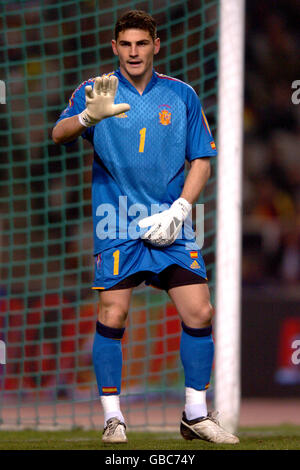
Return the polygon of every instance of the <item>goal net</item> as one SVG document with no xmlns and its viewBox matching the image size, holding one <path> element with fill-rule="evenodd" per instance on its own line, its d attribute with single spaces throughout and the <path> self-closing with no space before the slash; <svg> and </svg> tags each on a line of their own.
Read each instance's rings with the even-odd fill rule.
<svg viewBox="0 0 300 470">
<path fill-rule="evenodd" d="M 93 370 L 91 353 L 96 320 L 97 294 L 91 290 L 94 266 L 92 239 L 91 192 L 91 167 L 93 156 L 92 148 L 81 139 L 74 145 L 67 147 L 54 145 L 51 139 L 51 129 L 75 88 L 84 80 L 117 69 L 117 59 L 113 56 L 110 43 L 117 18 L 128 9 L 143 9 L 155 16 L 162 45 L 159 55 L 155 57 L 155 67 L 158 72 L 184 80 L 194 87 L 203 104 L 212 132 L 216 133 L 218 70 L 218 0 L 162 0 L 144 1 L 108 0 L 13 1 L 3 0 L 0 6 L 0 75 L 2 93 L 0 103 L 0 323 L 1 357 L 7 357 L 0 364 L 0 427 L 47 428 L 82 426 L 88 428 L 102 426 L 103 418 Z M 130 428 L 177 428 L 184 397 L 184 378 L 179 356 L 180 323 L 176 310 L 165 293 L 142 285 L 134 292 L 123 347 L 122 409 Z M 205 242 L 202 251 L 206 264 L 213 303 L 215 290 L 216 173 L 213 167 L 212 176 L 199 202 L 204 203 Z M 214 387 L 213 382 L 208 394 L 209 399 Z"/>
</svg>

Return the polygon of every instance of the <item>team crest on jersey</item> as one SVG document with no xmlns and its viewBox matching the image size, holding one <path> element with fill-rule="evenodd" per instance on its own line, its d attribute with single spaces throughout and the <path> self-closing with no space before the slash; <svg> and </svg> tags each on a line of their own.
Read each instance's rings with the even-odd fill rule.
<svg viewBox="0 0 300 470">
<path fill-rule="evenodd" d="M 166 126 L 170 124 L 171 124 L 171 112 L 167 109 L 165 108 L 169 108 L 170 110 L 170 106 L 168 105 L 161 105 L 158 107 L 162 108 L 160 112 L 159 113 L 159 121 L 162 125 Z"/>
</svg>

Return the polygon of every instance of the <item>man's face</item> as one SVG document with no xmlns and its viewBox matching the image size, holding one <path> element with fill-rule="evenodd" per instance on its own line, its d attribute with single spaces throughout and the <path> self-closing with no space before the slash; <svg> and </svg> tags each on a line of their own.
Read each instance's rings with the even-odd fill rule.
<svg viewBox="0 0 300 470">
<path fill-rule="evenodd" d="M 158 37 L 153 43 L 153 40 L 148 31 L 139 29 L 128 29 L 119 33 L 117 41 L 112 40 L 113 53 L 119 57 L 120 67 L 123 74 L 133 78 L 141 77 L 150 70 L 152 70 L 153 64 L 153 56 L 158 53 L 160 48 L 160 41 Z"/>
</svg>

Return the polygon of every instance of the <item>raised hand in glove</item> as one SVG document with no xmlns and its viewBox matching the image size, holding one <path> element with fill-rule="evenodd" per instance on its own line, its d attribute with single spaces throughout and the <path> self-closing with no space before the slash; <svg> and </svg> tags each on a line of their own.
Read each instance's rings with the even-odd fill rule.
<svg viewBox="0 0 300 470">
<path fill-rule="evenodd" d="M 78 115 L 79 120 L 82 125 L 86 127 L 90 127 L 95 125 L 103 119 L 117 115 L 127 111 L 130 109 L 130 105 L 126 103 L 114 104 L 114 101 L 118 85 L 118 78 L 113 75 L 109 77 L 105 76 L 96 78 L 93 89 L 90 85 L 85 87 L 86 105 L 86 109 Z"/>
</svg>

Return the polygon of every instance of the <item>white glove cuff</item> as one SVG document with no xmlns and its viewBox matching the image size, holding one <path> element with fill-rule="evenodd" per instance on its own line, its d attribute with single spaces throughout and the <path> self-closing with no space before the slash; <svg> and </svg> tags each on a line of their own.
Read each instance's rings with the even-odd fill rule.
<svg viewBox="0 0 300 470">
<path fill-rule="evenodd" d="M 95 120 L 95 119 L 89 117 L 85 109 L 82 113 L 78 114 L 78 117 L 80 124 L 86 127 L 90 127 L 93 126 L 99 122 L 100 122 L 99 120 Z"/>
<path fill-rule="evenodd" d="M 186 199 L 182 198 L 178 198 L 172 205 L 171 207 L 176 207 L 177 210 L 179 207 L 182 213 L 182 218 L 184 221 L 187 217 L 192 208 L 192 204 L 189 203 Z"/>
</svg>

